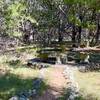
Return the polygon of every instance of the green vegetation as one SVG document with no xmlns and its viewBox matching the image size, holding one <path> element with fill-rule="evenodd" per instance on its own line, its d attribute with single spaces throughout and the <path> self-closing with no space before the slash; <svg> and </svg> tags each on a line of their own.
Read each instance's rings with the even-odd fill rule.
<svg viewBox="0 0 100 100">
<path fill-rule="evenodd" d="M 7 35 L 11 37 L 16 37 L 23 41 L 27 44 L 33 43 L 37 43 L 41 44 L 38 46 L 49 46 L 52 42 L 53 41 L 59 41 L 59 43 L 62 43 L 64 41 L 71 41 L 71 43 L 76 44 L 79 46 L 84 43 L 87 42 L 89 43 L 89 46 L 91 46 L 99 44 L 100 21 L 99 16 L 100 11 L 100 7 L 99 0 L 90 0 L 92 1 L 86 0 L 51 0 L 53 1 L 47 0 L 38 0 L 34 1 L 28 0 L 20 0 L 18 1 L 14 0 L 10 0 L 6 1 L 2 0 L 0 1 L 0 5 L 1 11 L 0 11 L 2 22 L 2 23 L 0 31 L 3 36 L 7 36 Z"/>
<path fill-rule="evenodd" d="M 33 84 L 32 86 L 33 80 L 34 78 L 39 77 L 39 70 L 36 70 L 29 68 L 19 60 L 9 60 L 15 57 L 11 56 L 10 54 L 9 56 L 5 55 L 6 56 L 1 56 L 0 59 L 1 57 L 0 68 L 0 99 L 3 100 L 7 100 L 13 96 L 19 94 L 20 92 L 27 91 L 33 88 Z M 39 95 L 41 95 L 44 91 L 45 90 L 47 89 L 46 81 L 44 80 L 41 84 L 41 85 L 39 89 Z M 4 59 L 5 57 L 5 61 Z"/>
<path fill-rule="evenodd" d="M 2 100 L 6 100 L 10 98 L 12 96 L 17 94 L 22 91 L 26 90 L 31 89 L 32 85 L 32 79 L 24 79 L 20 78 L 14 74 L 7 74 L 9 75 L 5 75 L 1 77 L 0 78 L 0 99 Z"/>
<path fill-rule="evenodd" d="M 31 88 L 32 86 L 32 79 L 36 77 L 39 77 L 39 70 L 35 70 L 30 67 L 27 62 L 31 59 L 37 58 L 41 58 L 46 62 L 45 60 L 49 60 L 49 62 L 51 62 L 55 63 L 55 59 L 57 64 L 58 63 L 66 64 L 68 59 L 69 62 L 72 61 L 71 63 L 78 64 L 85 62 L 91 64 L 95 62 L 96 62 L 100 63 L 100 54 L 99 56 L 100 50 L 100 0 L 0 0 L 0 99 L 6 100 L 13 95 L 17 94 L 20 91 L 25 89 L 26 90 Z M 100 89 L 99 82 L 99 64 L 95 64 L 98 68 L 97 67 L 98 72 L 81 73 L 77 71 L 75 73 L 76 78 L 83 92 L 81 93 L 86 93 L 88 94 L 82 94 L 86 96 L 80 96 L 80 97 L 76 99 L 79 100 L 83 99 L 90 97 L 88 96 L 89 95 L 93 94 L 95 100 L 95 95 L 98 99 L 100 98 L 99 93 Z M 45 82 L 42 82 L 40 90 L 40 95 L 47 87 Z M 88 99 L 92 100 L 92 95 L 91 98 Z M 37 66 L 39 66 L 38 64 L 37 62 Z M 94 65 L 91 67 L 95 67 Z M 88 93 L 89 91 L 92 93 Z M 50 70 L 49 68 L 46 69 Z"/>
</svg>

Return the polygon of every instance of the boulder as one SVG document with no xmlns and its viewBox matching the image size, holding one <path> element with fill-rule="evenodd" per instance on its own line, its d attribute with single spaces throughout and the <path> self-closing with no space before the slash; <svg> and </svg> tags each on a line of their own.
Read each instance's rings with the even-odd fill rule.
<svg viewBox="0 0 100 100">
<path fill-rule="evenodd" d="M 19 100 L 18 96 L 14 96 L 9 99 L 10 100 Z"/>
</svg>

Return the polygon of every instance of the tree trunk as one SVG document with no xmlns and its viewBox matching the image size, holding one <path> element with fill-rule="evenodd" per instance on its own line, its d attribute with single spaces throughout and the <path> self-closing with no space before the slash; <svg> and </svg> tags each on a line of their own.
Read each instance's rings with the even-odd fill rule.
<svg viewBox="0 0 100 100">
<path fill-rule="evenodd" d="M 79 30 L 78 39 L 78 46 L 80 46 L 81 42 L 81 36 L 82 28 L 83 27 L 79 26 Z"/>
<path fill-rule="evenodd" d="M 75 48 L 76 38 L 76 33 L 75 26 L 73 26 L 72 37 L 73 48 L 74 46 Z"/>
<path fill-rule="evenodd" d="M 82 26 L 81 25 L 77 28 L 79 28 L 78 34 L 79 32 L 78 37 L 78 46 L 80 46 L 81 42 L 81 38 Z M 81 14 L 81 10 L 80 13 L 79 17 L 81 24 L 83 20 L 83 18 Z"/>
<path fill-rule="evenodd" d="M 59 19 L 59 23 L 58 36 L 58 41 L 61 42 L 63 41 L 62 32 L 62 21 L 63 20 Z"/>
<path fill-rule="evenodd" d="M 100 26 L 99 21 L 97 27 L 96 37 L 95 38 L 97 44 L 100 36 Z"/>
</svg>

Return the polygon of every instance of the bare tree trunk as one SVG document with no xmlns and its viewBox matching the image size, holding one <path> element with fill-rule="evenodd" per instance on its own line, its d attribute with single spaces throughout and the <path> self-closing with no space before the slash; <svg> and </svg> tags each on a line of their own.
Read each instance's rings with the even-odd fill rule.
<svg viewBox="0 0 100 100">
<path fill-rule="evenodd" d="M 80 47 L 81 41 L 81 34 L 82 28 L 83 27 L 79 26 L 79 30 L 78 39 L 78 44 Z"/>
<path fill-rule="evenodd" d="M 73 46 L 74 48 L 76 41 L 76 33 L 75 26 L 73 26 L 72 36 L 72 40 Z"/>
<path fill-rule="evenodd" d="M 100 26 L 99 21 L 97 25 L 97 30 L 95 38 L 96 42 L 97 44 L 100 36 Z"/>
<path fill-rule="evenodd" d="M 59 19 L 59 23 L 58 36 L 58 41 L 61 42 L 62 42 L 63 39 L 62 34 L 62 21 L 63 20 Z"/>
<path fill-rule="evenodd" d="M 81 42 L 81 38 L 82 26 L 81 25 L 77 28 L 79 29 L 78 32 L 78 46 L 80 46 Z M 80 13 L 79 17 L 81 24 L 83 20 L 83 18 L 81 14 L 81 10 Z"/>
</svg>

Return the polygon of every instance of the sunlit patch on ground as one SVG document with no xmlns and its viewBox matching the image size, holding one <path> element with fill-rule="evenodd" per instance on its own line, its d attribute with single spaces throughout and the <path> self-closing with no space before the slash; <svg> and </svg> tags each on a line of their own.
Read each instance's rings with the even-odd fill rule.
<svg viewBox="0 0 100 100">
<path fill-rule="evenodd" d="M 88 97 L 90 96 L 91 98 L 91 96 L 95 98 L 99 98 L 96 100 L 100 100 L 100 72 L 90 72 L 82 73 L 77 70 L 73 73 L 75 73 L 76 80 L 79 84 L 80 89 L 82 93 L 84 96 L 85 98 L 85 96 Z"/>
</svg>

